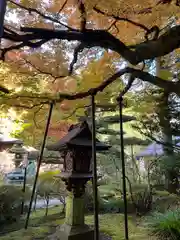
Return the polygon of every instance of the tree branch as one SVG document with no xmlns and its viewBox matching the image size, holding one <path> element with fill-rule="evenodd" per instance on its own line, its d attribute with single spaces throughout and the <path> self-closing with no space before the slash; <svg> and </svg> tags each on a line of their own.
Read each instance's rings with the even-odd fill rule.
<svg viewBox="0 0 180 240">
<path fill-rule="evenodd" d="M 159 0 L 159 3 L 158 1 L 157 5 L 162 4 L 170 4 L 174 1 L 170 0 Z M 176 0 L 175 3 L 176 6 L 180 6 L 180 1 L 178 0 Z"/>
<path fill-rule="evenodd" d="M 135 77 L 133 73 L 132 74 L 131 73 L 127 84 L 123 90 L 119 95 L 117 98 L 117 102 L 118 101 L 128 92 L 132 85 L 135 79 Z"/>
<path fill-rule="evenodd" d="M 59 10 L 58 13 L 59 15 L 60 11 L 61 13 L 67 3 L 68 1 L 69 0 L 65 0 L 63 4 Z"/>
<path fill-rule="evenodd" d="M 5 60 L 5 56 L 7 52 L 17 49 L 23 48 L 24 47 L 24 43 L 19 43 L 21 44 L 18 44 L 11 46 L 10 47 L 1 49 L 1 54 L 0 59 L 4 61 Z M 37 48 L 41 46 L 46 42 L 48 41 L 45 40 L 39 40 L 41 41 L 34 42 L 26 41 L 26 46 L 33 48 Z"/>
<path fill-rule="evenodd" d="M 45 19 L 61 25 L 70 30 L 76 30 L 72 28 L 63 23 L 55 18 L 52 17 L 44 14 L 36 9 L 32 8 L 28 8 L 18 3 L 11 0 L 6 0 L 8 1 L 12 4 L 26 11 L 28 11 L 29 15 L 30 14 L 34 13 L 39 15 L 40 16 Z M 61 7 L 64 7 L 64 3 L 63 6 Z"/>
<path fill-rule="evenodd" d="M 84 47 L 83 41 L 82 43 L 78 44 L 74 51 L 74 54 L 72 62 L 70 64 L 69 70 L 69 74 L 70 76 L 73 72 L 74 66 L 77 62 L 78 58 L 78 54 L 83 51 Z"/>
<path fill-rule="evenodd" d="M 146 82 L 148 82 L 157 86 L 164 89 L 168 89 L 171 92 L 173 92 L 180 96 L 180 82 L 173 82 L 164 80 L 156 76 L 154 76 L 146 72 L 127 67 L 117 72 L 107 79 L 101 83 L 98 87 L 89 89 L 88 91 L 81 92 L 70 95 L 71 94 L 60 93 L 60 91 L 57 95 L 51 94 L 43 94 L 43 96 L 41 96 L 37 93 L 29 94 L 28 96 L 27 92 L 25 95 L 19 95 L 11 93 L 11 94 L 6 96 L 11 99 L 31 99 L 32 101 L 37 100 L 39 104 L 35 105 L 38 106 L 42 104 L 48 104 L 52 101 L 59 102 L 61 102 L 66 99 L 67 100 L 71 100 L 82 99 L 91 95 L 94 94 L 96 95 L 98 92 L 102 92 L 106 87 L 112 83 L 121 76 L 125 74 L 126 73 L 132 74 L 134 78 L 138 78 Z M 131 80 L 124 90 L 125 91 L 131 86 L 133 78 Z M 34 107 L 34 105 L 30 105 L 28 108 L 30 109 Z"/>
<path fill-rule="evenodd" d="M 42 105 L 39 105 L 37 109 L 36 110 L 35 112 L 34 110 L 33 117 L 33 121 L 36 128 L 38 129 L 38 127 L 36 119 L 37 114 L 41 111 L 44 106 L 45 105 L 40 104 Z"/>
<path fill-rule="evenodd" d="M 36 71 L 40 74 L 45 74 L 43 75 L 49 76 L 53 78 L 53 83 L 56 79 L 63 78 L 67 77 L 67 75 L 55 75 L 47 71 L 45 71 L 39 68 L 30 61 L 24 58 L 22 59 L 24 60 L 26 64 L 30 65 L 31 67 L 35 69 L 35 71 Z"/>
<path fill-rule="evenodd" d="M 4 86 L 0 85 L 0 92 L 2 92 L 6 94 L 10 93 L 10 91 L 6 88 Z"/>
<path fill-rule="evenodd" d="M 84 32 L 78 31 L 62 31 L 64 30 L 55 31 L 46 29 L 36 28 L 21 28 L 22 31 L 28 34 L 14 36 L 14 35 L 10 33 L 5 30 L 3 38 L 16 42 L 23 42 L 24 46 L 28 46 L 30 40 L 44 39 L 44 41 L 48 41 L 52 39 L 58 39 L 72 41 L 78 41 L 83 42 L 85 48 L 100 47 L 107 49 L 110 49 L 120 54 L 124 58 L 132 64 L 135 65 L 145 60 L 152 59 L 165 55 L 180 47 L 180 26 L 173 27 L 163 34 L 156 40 L 151 40 L 140 43 L 134 46 L 134 49 L 132 50 L 121 41 L 108 32 L 103 30 L 93 30 L 89 29 Z"/>
<path fill-rule="evenodd" d="M 78 107 L 77 107 L 69 114 L 68 115 L 68 116 L 63 117 L 62 121 L 63 120 L 64 120 L 68 119 L 74 115 L 74 113 L 75 115 L 77 111 L 81 109 L 85 109 L 91 106 L 92 105 L 86 105 Z"/>
<path fill-rule="evenodd" d="M 116 33 L 114 35 L 116 36 L 119 32 L 119 30 L 116 24 L 117 22 L 117 20 L 114 20 L 107 29 L 107 31 L 110 31 L 113 26 L 116 30 Z"/>
<path fill-rule="evenodd" d="M 79 10 L 81 15 L 80 18 L 81 18 L 80 27 L 81 32 L 87 31 L 86 30 L 86 21 L 87 23 L 86 18 L 87 16 L 85 6 L 83 3 L 83 0 L 78 0 L 78 4 L 77 2 L 78 8 Z M 69 74 L 70 76 L 73 72 L 74 65 L 76 64 L 78 59 L 78 55 L 85 47 L 84 43 L 82 41 L 81 44 L 80 42 L 76 48 L 75 47 L 73 59 L 70 65 L 69 70 Z"/>
<path fill-rule="evenodd" d="M 105 12 L 101 10 L 95 6 L 93 9 L 94 11 L 108 17 L 110 17 L 117 21 L 125 21 L 130 23 L 135 26 L 140 28 L 147 32 L 148 31 L 150 30 L 144 25 L 140 23 L 135 22 L 127 18 L 120 17 L 113 14 L 110 14 Z"/>
<path fill-rule="evenodd" d="M 80 28 L 82 32 L 86 30 L 86 25 L 87 19 L 86 21 L 87 16 L 85 6 L 83 2 L 83 0 L 78 0 L 78 7 L 81 14 L 81 21 Z"/>
<path fill-rule="evenodd" d="M 29 110 L 31 110 L 42 105 L 44 106 L 45 105 L 49 105 L 50 103 L 49 99 L 48 101 L 40 101 L 37 103 L 30 103 L 29 101 L 29 104 L 14 103 L 10 102 L 12 103 L 5 102 L 4 104 L 7 106 L 13 107 L 12 106 L 16 108 L 21 108 Z M 22 96 L 19 96 L 20 99 Z M 9 100 L 11 99 L 10 97 Z"/>
</svg>

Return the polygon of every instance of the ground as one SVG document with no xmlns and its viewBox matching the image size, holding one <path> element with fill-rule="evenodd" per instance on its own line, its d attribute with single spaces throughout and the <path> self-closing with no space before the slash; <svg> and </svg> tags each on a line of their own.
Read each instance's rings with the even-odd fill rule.
<svg viewBox="0 0 180 240">
<path fill-rule="evenodd" d="M 50 209 L 47 217 L 44 217 L 44 210 L 39 210 L 32 214 L 28 229 L 24 231 L 24 218 L 18 224 L 14 224 L 3 229 L 4 234 L 0 236 L 0 240 L 17 240 L 21 239 L 32 240 L 38 240 L 45 239 L 49 235 L 55 232 L 56 227 L 64 222 L 63 216 L 59 213 L 60 211 L 60 207 L 55 207 Z M 123 219 L 123 215 L 119 214 L 104 214 L 99 216 L 100 230 L 106 234 L 112 236 L 112 240 L 124 240 L 124 232 L 123 230 L 124 226 Z M 129 232 L 130 240 L 154 240 L 154 238 L 148 237 L 148 234 L 145 228 L 141 227 L 141 222 L 137 227 L 137 222 L 134 216 L 129 216 Z M 93 223 L 93 216 L 89 214 L 86 218 L 86 223 L 92 225 Z"/>
</svg>

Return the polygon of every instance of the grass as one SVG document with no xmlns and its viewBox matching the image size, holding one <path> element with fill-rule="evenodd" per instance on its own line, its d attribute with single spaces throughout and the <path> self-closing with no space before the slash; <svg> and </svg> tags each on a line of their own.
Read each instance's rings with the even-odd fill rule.
<svg viewBox="0 0 180 240">
<path fill-rule="evenodd" d="M 28 229 L 26 231 L 24 228 L 24 218 L 18 223 L 12 225 L 5 229 L 9 232 L 0 236 L 0 240 L 17 240 L 21 239 L 32 240 L 36 240 L 45 239 L 45 237 L 55 232 L 55 228 L 59 225 L 63 224 L 64 220 L 60 212 L 61 211 L 60 207 L 54 207 L 49 210 L 49 215 L 46 217 L 44 217 L 44 210 L 40 210 L 36 212 L 32 213 Z M 124 240 L 124 221 L 123 215 L 119 214 L 105 214 L 99 216 L 100 228 L 101 231 L 111 236 L 113 240 Z M 129 215 L 129 232 L 130 240 L 154 240 L 154 238 L 147 237 L 147 232 L 143 227 L 137 226 L 135 218 Z M 90 215 L 86 217 L 86 223 L 93 226 L 93 217 L 94 216 Z M 14 231 L 11 230 L 14 229 Z"/>
<path fill-rule="evenodd" d="M 101 231 L 108 235 L 112 236 L 112 239 L 115 240 L 124 240 L 124 218 L 122 214 L 105 214 L 99 216 L 100 228 Z M 129 228 L 129 239 L 132 240 L 143 240 L 147 239 L 148 240 L 147 233 L 144 228 L 139 227 L 138 228 L 134 218 L 130 216 L 129 216 L 128 220 Z M 87 216 L 87 222 L 88 224 L 92 224 L 93 222 L 93 217 L 91 216 Z"/>
</svg>

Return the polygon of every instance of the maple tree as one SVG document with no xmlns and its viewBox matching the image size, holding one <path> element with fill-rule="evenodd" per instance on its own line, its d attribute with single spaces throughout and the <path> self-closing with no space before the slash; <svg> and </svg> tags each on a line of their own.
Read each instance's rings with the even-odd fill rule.
<svg viewBox="0 0 180 240">
<path fill-rule="evenodd" d="M 140 102 L 134 106 L 139 119 L 136 129 L 147 136 L 154 141 L 156 141 L 161 144 L 164 152 L 165 158 L 160 160 L 159 167 L 161 164 L 161 169 L 162 173 L 166 175 L 166 179 L 168 183 L 168 191 L 171 192 L 176 193 L 178 187 L 178 183 L 179 167 L 177 167 L 179 160 L 177 160 L 175 152 L 176 152 L 180 149 L 174 144 L 178 142 L 174 140 L 174 136 L 179 136 L 179 97 L 167 89 L 159 89 L 151 85 L 147 85 L 144 90 L 142 89 L 139 93 L 141 94 L 134 96 L 136 101 Z M 177 53 L 170 57 L 166 56 L 163 58 L 156 59 L 155 64 L 151 63 L 150 65 L 154 65 L 156 73 L 156 75 L 160 76 L 164 79 L 172 81 L 178 81 L 179 69 L 179 56 Z M 165 165 L 162 168 L 162 163 Z"/>
<path fill-rule="evenodd" d="M 47 109 L 46 105 L 53 100 L 60 103 L 54 115 L 55 129 L 59 122 L 59 110 L 66 119 L 74 113 L 78 116 L 83 114 L 85 106 L 89 105 L 89 99 L 85 97 L 98 93 L 96 100 L 104 103 L 115 102 L 120 90 L 124 95 L 131 87 L 136 88 L 135 82 L 139 79 L 179 94 L 179 82 L 169 81 L 151 74 L 146 70 L 147 60 L 170 53 L 179 47 L 179 24 L 177 19 L 175 27 L 168 24 L 170 18 L 175 16 L 179 17 L 179 8 L 174 1 L 170 1 L 168 6 L 162 1 L 149 0 L 144 2 L 138 0 L 125 2 L 113 0 L 109 1 L 75 1 L 71 0 L 63 1 L 52 0 L 48 3 L 44 1 L 22 0 L 17 1 L 9 0 L 8 2 L 1 48 L 1 59 L 6 61 L 12 81 L 7 74 L 1 85 L 7 87 L 6 92 L 1 94 L 1 106 L 11 106 L 22 107 L 28 110 L 29 117 L 34 121 L 34 115 L 42 112 L 42 117 L 35 117 L 40 120 L 37 129 L 42 126 L 44 115 Z M 124 77 L 125 73 L 131 75 L 127 86 L 124 85 Z M 109 86 L 116 80 L 113 86 Z M 82 102 L 78 100 L 84 98 Z"/>
<path fill-rule="evenodd" d="M 48 52 L 48 59 L 53 62 L 53 54 L 49 54 L 55 45 L 59 50 L 59 56 L 67 57 L 63 49 L 71 51 L 74 47 L 74 56 L 69 68 L 68 73 L 55 75 L 55 78 L 63 80 L 65 76 L 73 74 L 74 67 L 77 62 L 79 53 L 86 49 L 90 49 L 99 52 L 99 47 L 106 50 L 112 50 L 116 59 L 120 56 L 132 65 L 130 67 L 126 67 L 114 73 L 99 85 L 83 92 L 77 92 L 77 88 L 72 94 L 61 92 L 57 94 L 45 91 L 46 94 L 33 93 L 33 96 L 26 92 L 26 99 L 34 99 L 38 100 L 39 104 L 45 104 L 52 100 L 61 102 L 65 99 L 70 100 L 83 98 L 102 91 L 111 83 L 119 77 L 127 73 L 133 76 L 126 91 L 130 88 L 135 78 L 143 80 L 162 88 L 167 88 L 179 95 L 179 82 L 165 81 L 161 78 L 152 75 L 147 72 L 142 70 L 141 66 L 137 66 L 145 61 L 156 57 L 165 55 L 178 48 L 180 43 L 179 36 L 180 29 L 179 25 L 166 29 L 161 27 L 168 22 L 168 18 L 172 16 L 178 15 L 179 9 L 177 2 L 171 1 L 162 1 L 158 2 L 150 0 L 145 2 L 139 1 L 127 1 L 127 3 L 120 1 L 66 1 L 60 4 L 60 1 L 50 1 L 48 5 L 40 1 L 16 1 L 8 0 L 8 10 L 15 13 L 22 23 L 20 30 L 17 23 L 10 26 L 9 22 L 5 20 L 3 37 L 2 58 L 8 60 L 13 51 L 18 59 L 16 63 L 27 57 L 25 61 L 28 68 L 32 65 L 39 70 L 39 66 L 34 58 L 42 59 L 43 55 Z M 8 97 L 24 97 L 23 94 L 16 93 L 12 90 Z M 36 49 L 45 44 L 50 51 L 40 48 L 40 50 L 27 50 L 27 47 Z M 45 74 L 53 75 L 48 68 L 49 61 L 47 61 L 46 70 L 41 71 Z M 65 43 L 61 40 L 67 40 L 73 44 L 69 44 Z M 30 13 L 29 17 L 23 15 L 24 12 Z M 91 57 L 95 54 L 91 50 Z M 168 9 L 166 4 L 161 3 L 169 3 Z M 33 64 L 28 62 L 33 59 Z M 75 44 L 74 41 L 80 42 Z M 123 34 L 124 30 L 127 34 Z"/>
</svg>

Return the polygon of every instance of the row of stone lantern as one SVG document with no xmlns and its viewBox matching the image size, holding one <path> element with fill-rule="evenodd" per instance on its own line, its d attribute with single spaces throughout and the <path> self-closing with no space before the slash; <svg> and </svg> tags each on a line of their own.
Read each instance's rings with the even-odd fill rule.
<svg viewBox="0 0 180 240">
<path fill-rule="evenodd" d="M 13 159 L 15 164 L 15 168 L 19 168 L 21 164 L 23 164 L 24 172 L 23 181 L 23 185 L 22 190 L 25 194 L 26 186 L 27 169 L 28 161 L 28 152 L 25 147 L 24 147 L 22 142 L 17 142 L 19 143 L 14 144 L 12 148 L 9 151 L 10 153 L 14 153 L 15 155 L 14 159 Z M 24 210 L 24 198 L 22 201 L 21 210 L 21 214 L 23 214 Z"/>
</svg>

